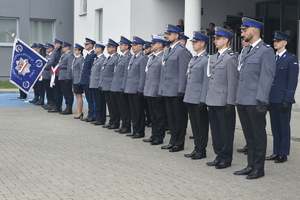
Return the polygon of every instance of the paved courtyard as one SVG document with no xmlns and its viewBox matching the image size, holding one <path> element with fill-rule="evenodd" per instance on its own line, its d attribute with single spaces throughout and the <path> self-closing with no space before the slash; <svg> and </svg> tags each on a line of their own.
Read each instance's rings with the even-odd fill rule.
<svg viewBox="0 0 300 200">
<path fill-rule="evenodd" d="M 299 199 L 300 193 L 300 159 L 299 155 L 300 145 L 298 141 L 292 141 L 291 155 L 287 163 L 279 164 L 272 162 L 266 162 L 266 176 L 257 180 L 246 180 L 244 176 L 234 176 L 233 172 L 246 167 L 246 156 L 235 151 L 238 148 L 242 147 L 246 144 L 238 121 L 235 136 L 233 161 L 232 166 L 226 169 L 218 170 L 213 167 L 208 167 L 205 163 L 214 159 L 214 155 L 210 138 L 207 150 L 207 158 L 195 161 L 184 157 L 183 154 L 193 151 L 193 140 L 187 138 L 192 134 L 189 126 L 184 151 L 173 153 L 160 149 L 160 146 L 152 146 L 139 139 L 132 139 L 109 130 L 73 119 L 73 115 L 63 116 L 58 114 L 48 113 L 39 107 L 27 107 L 28 103 L 22 102 L 25 107 L 0 107 L 0 200 L 5 199 L 11 200 L 16 199 L 49 199 L 53 200 L 60 199 L 66 200 L 71 199 L 85 200 L 92 199 L 179 199 L 210 199 L 214 200 L 225 199 Z M 293 131 L 296 139 L 300 128 L 298 118 L 293 121 Z M 272 136 L 268 135 L 267 155 L 272 154 Z M 150 135 L 150 128 L 146 128 L 146 138 Z M 164 144 L 168 143 L 170 135 L 165 138 Z M 85 106 L 84 113 L 88 112 Z"/>
</svg>

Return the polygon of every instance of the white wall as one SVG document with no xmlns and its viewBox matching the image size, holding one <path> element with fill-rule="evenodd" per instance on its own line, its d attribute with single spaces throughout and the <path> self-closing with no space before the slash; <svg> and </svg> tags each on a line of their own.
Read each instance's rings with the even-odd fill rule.
<svg viewBox="0 0 300 200">
<path fill-rule="evenodd" d="M 131 9 L 131 17 L 132 21 L 131 28 L 131 36 L 138 36 L 147 41 L 151 40 L 151 34 L 163 34 L 166 30 L 166 24 L 172 24 L 177 25 L 179 19 L 184 19 L 184 0 L 132 0 Z"/>
</svg>

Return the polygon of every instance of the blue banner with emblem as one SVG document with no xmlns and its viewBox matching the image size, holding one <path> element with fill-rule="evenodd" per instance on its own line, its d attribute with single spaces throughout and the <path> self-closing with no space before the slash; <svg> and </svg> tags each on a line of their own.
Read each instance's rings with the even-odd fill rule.
<svg viewBox="0 0 300 200">
<path fill-rule="evenodd" d="M 40 76 L 45 66 L 46 66 L 47 60 L 38 53 L 31 48 L 21 40 L 17 37 L 14 42 L 14 46 L 13 48 L 11 68 L 10 81 L 12 83 L 22 90 L 23 91 L 28 94 L 31 89 Z"/>
</svg>

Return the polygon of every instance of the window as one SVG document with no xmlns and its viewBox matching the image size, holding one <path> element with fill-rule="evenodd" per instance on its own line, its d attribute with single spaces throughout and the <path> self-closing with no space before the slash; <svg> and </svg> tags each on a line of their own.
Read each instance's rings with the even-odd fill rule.
<svg viewBox="0 0 300 200">
<path fill-rule="evenodd" d="M 80 16 L 88 14 L 87 13 L 87 0 L 80 0 Z"/>
<path fill-rule="evenodd" d="M 6 34 L 7 29 L 8 30 L 17 35 L 18 35 L 17 22 L 18 22 L 17 19 L 9 18 L 0 18 L 0 44 L 3 45 L 12 44 L 14 40 L 14 37 L 10 36 L 11 35 Z"/>
<path fill-rule="evenodd" d="M 42 43 L 44 44 L 46 42 L 52 43 L 53 41 L 53 21 L 41 21 L 31 20 L 30 23 L 30 43 Z"/>
</svg>

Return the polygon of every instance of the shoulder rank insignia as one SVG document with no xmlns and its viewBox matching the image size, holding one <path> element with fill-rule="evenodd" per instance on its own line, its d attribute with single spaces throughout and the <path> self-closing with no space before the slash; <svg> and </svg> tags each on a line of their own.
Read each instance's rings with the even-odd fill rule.
<svg viewBox="0 0 300 200">
<path fill-rule="evenodd" d="M 264 47 L 265 46 L 268 48 L 272 47 L 268 44 L 264 43 Z"/>
</svg>

